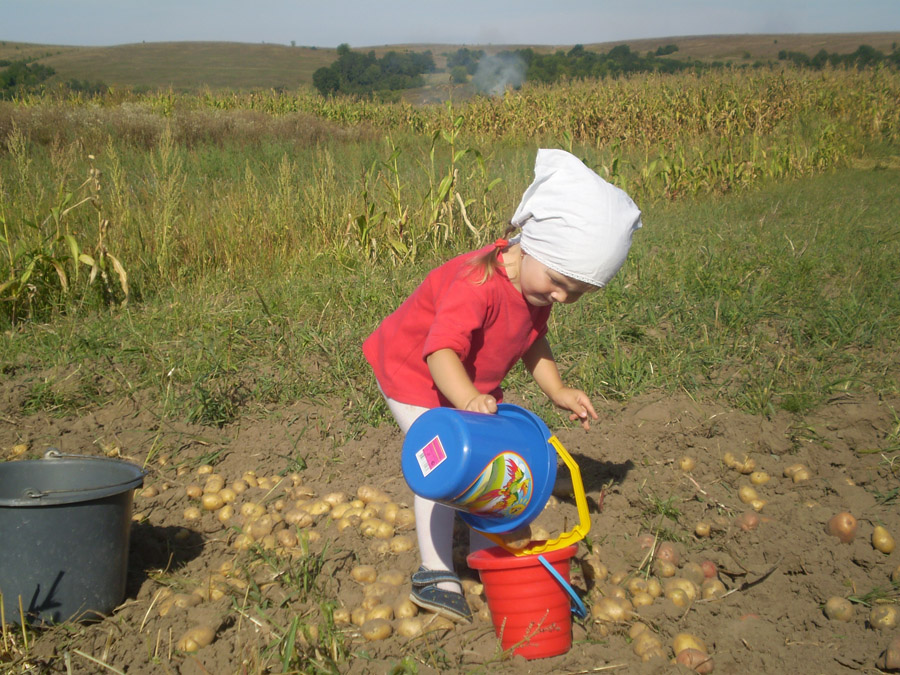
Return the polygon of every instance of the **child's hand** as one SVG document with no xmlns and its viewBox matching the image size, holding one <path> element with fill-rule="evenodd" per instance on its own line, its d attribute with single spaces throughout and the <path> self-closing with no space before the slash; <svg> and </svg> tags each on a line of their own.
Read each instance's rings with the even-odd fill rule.
<svg viewBox="0 0 900 675">
<path fill-rule="evenodd" d="M 468 411 L 491 414 L 495 414 L 497 411 L 497 403 L 495 397 L 489 394 L 479 394 L 470 400 L 466 405 L 464 409 Z"/>
<path fill-rule="evenodd" d="M 571 421 L 579 420 L 585 430 L 590 430 L 590 419 L 597 420 L 598 416 L 594 409 L 590 400 L 583 391 L 567 387 L 562 387 L 553 397 L 554 404 L 561 408 L 569 410 L 573 413 L 569 417 Z"/>
</svg>

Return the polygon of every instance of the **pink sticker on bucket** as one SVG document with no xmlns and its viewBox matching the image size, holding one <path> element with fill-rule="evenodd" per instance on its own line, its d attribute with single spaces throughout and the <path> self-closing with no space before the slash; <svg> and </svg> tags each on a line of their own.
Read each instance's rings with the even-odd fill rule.
<svg viewBox="0 0 900 675">
<path fill-rule="evenodd" d="M 422 472 L 423 476 L 426 476 L 441 464 L 447 457 L 446 453 L 438 436 L 435 436 L 432 440 L 416 453 L 416 458 Z"/>
</svg>

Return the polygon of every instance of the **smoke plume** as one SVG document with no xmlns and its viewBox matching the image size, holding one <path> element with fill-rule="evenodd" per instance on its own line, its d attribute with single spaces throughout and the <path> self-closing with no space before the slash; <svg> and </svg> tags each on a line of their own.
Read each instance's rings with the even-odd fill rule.
<svg viewBox="0 0 900 675">
<path fill-rule="evenodd" d="M 511 53 L 502 53 L 494 55 L 487 55 L 480 60 L 476 71 L 471 80 L 479 93 L 495 96 L 503 93 L 508 86 L 518 90 L 524 81 L 527 68 L 526 63 L 516 55 Z"/>
</svg>

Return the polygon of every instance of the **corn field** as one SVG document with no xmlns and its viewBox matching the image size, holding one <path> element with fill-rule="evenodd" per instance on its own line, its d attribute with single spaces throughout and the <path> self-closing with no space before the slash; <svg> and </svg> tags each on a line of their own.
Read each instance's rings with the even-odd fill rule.
<svg viewBox="0 0 900 675">
<path fill-rule="evenodd" d="M 774 69 L 665 75 L 525 88 L 496 97 L 420 105 L 323 98 L 310 91 L 200 94 L 111 92 L 97 97 L 34 95 L 0 105 L 0 321 L 7 323 L 85 304 L 120 304 L 157 288 L 216 273 L 235 278 L 276 272 L 285 262 L 326 254 L 340 261 L 397 264 L 450 245 L 455 249 L 488 241 L 502 228 L 531 177 L 532 152 L 541 145 L 571 149 L 641 204 L 748 188 L 763 181 L 793 179 L 839 166 L 900 142 L 900 73 L 888 69 L 811 71 Z"/>
</svg>

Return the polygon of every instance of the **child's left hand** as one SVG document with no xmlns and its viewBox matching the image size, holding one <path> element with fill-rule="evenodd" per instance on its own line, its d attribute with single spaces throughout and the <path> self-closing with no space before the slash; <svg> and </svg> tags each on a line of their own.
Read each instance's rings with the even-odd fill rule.
<svg viewBox="0 0 900 675">
<path fill-rule="evenodd" d="M 562 387 L 553 397 L 554 404 L 561 408 L 569 410 L 573 413 L 568 417 L 572 421 L 579 420 L 585 430 L 590 430 L 590 419 L 597 420 L 598 416 L 593 407 L 589 397 L 582 391 L 577 389 L 566 387 Z"/>
</svg>

